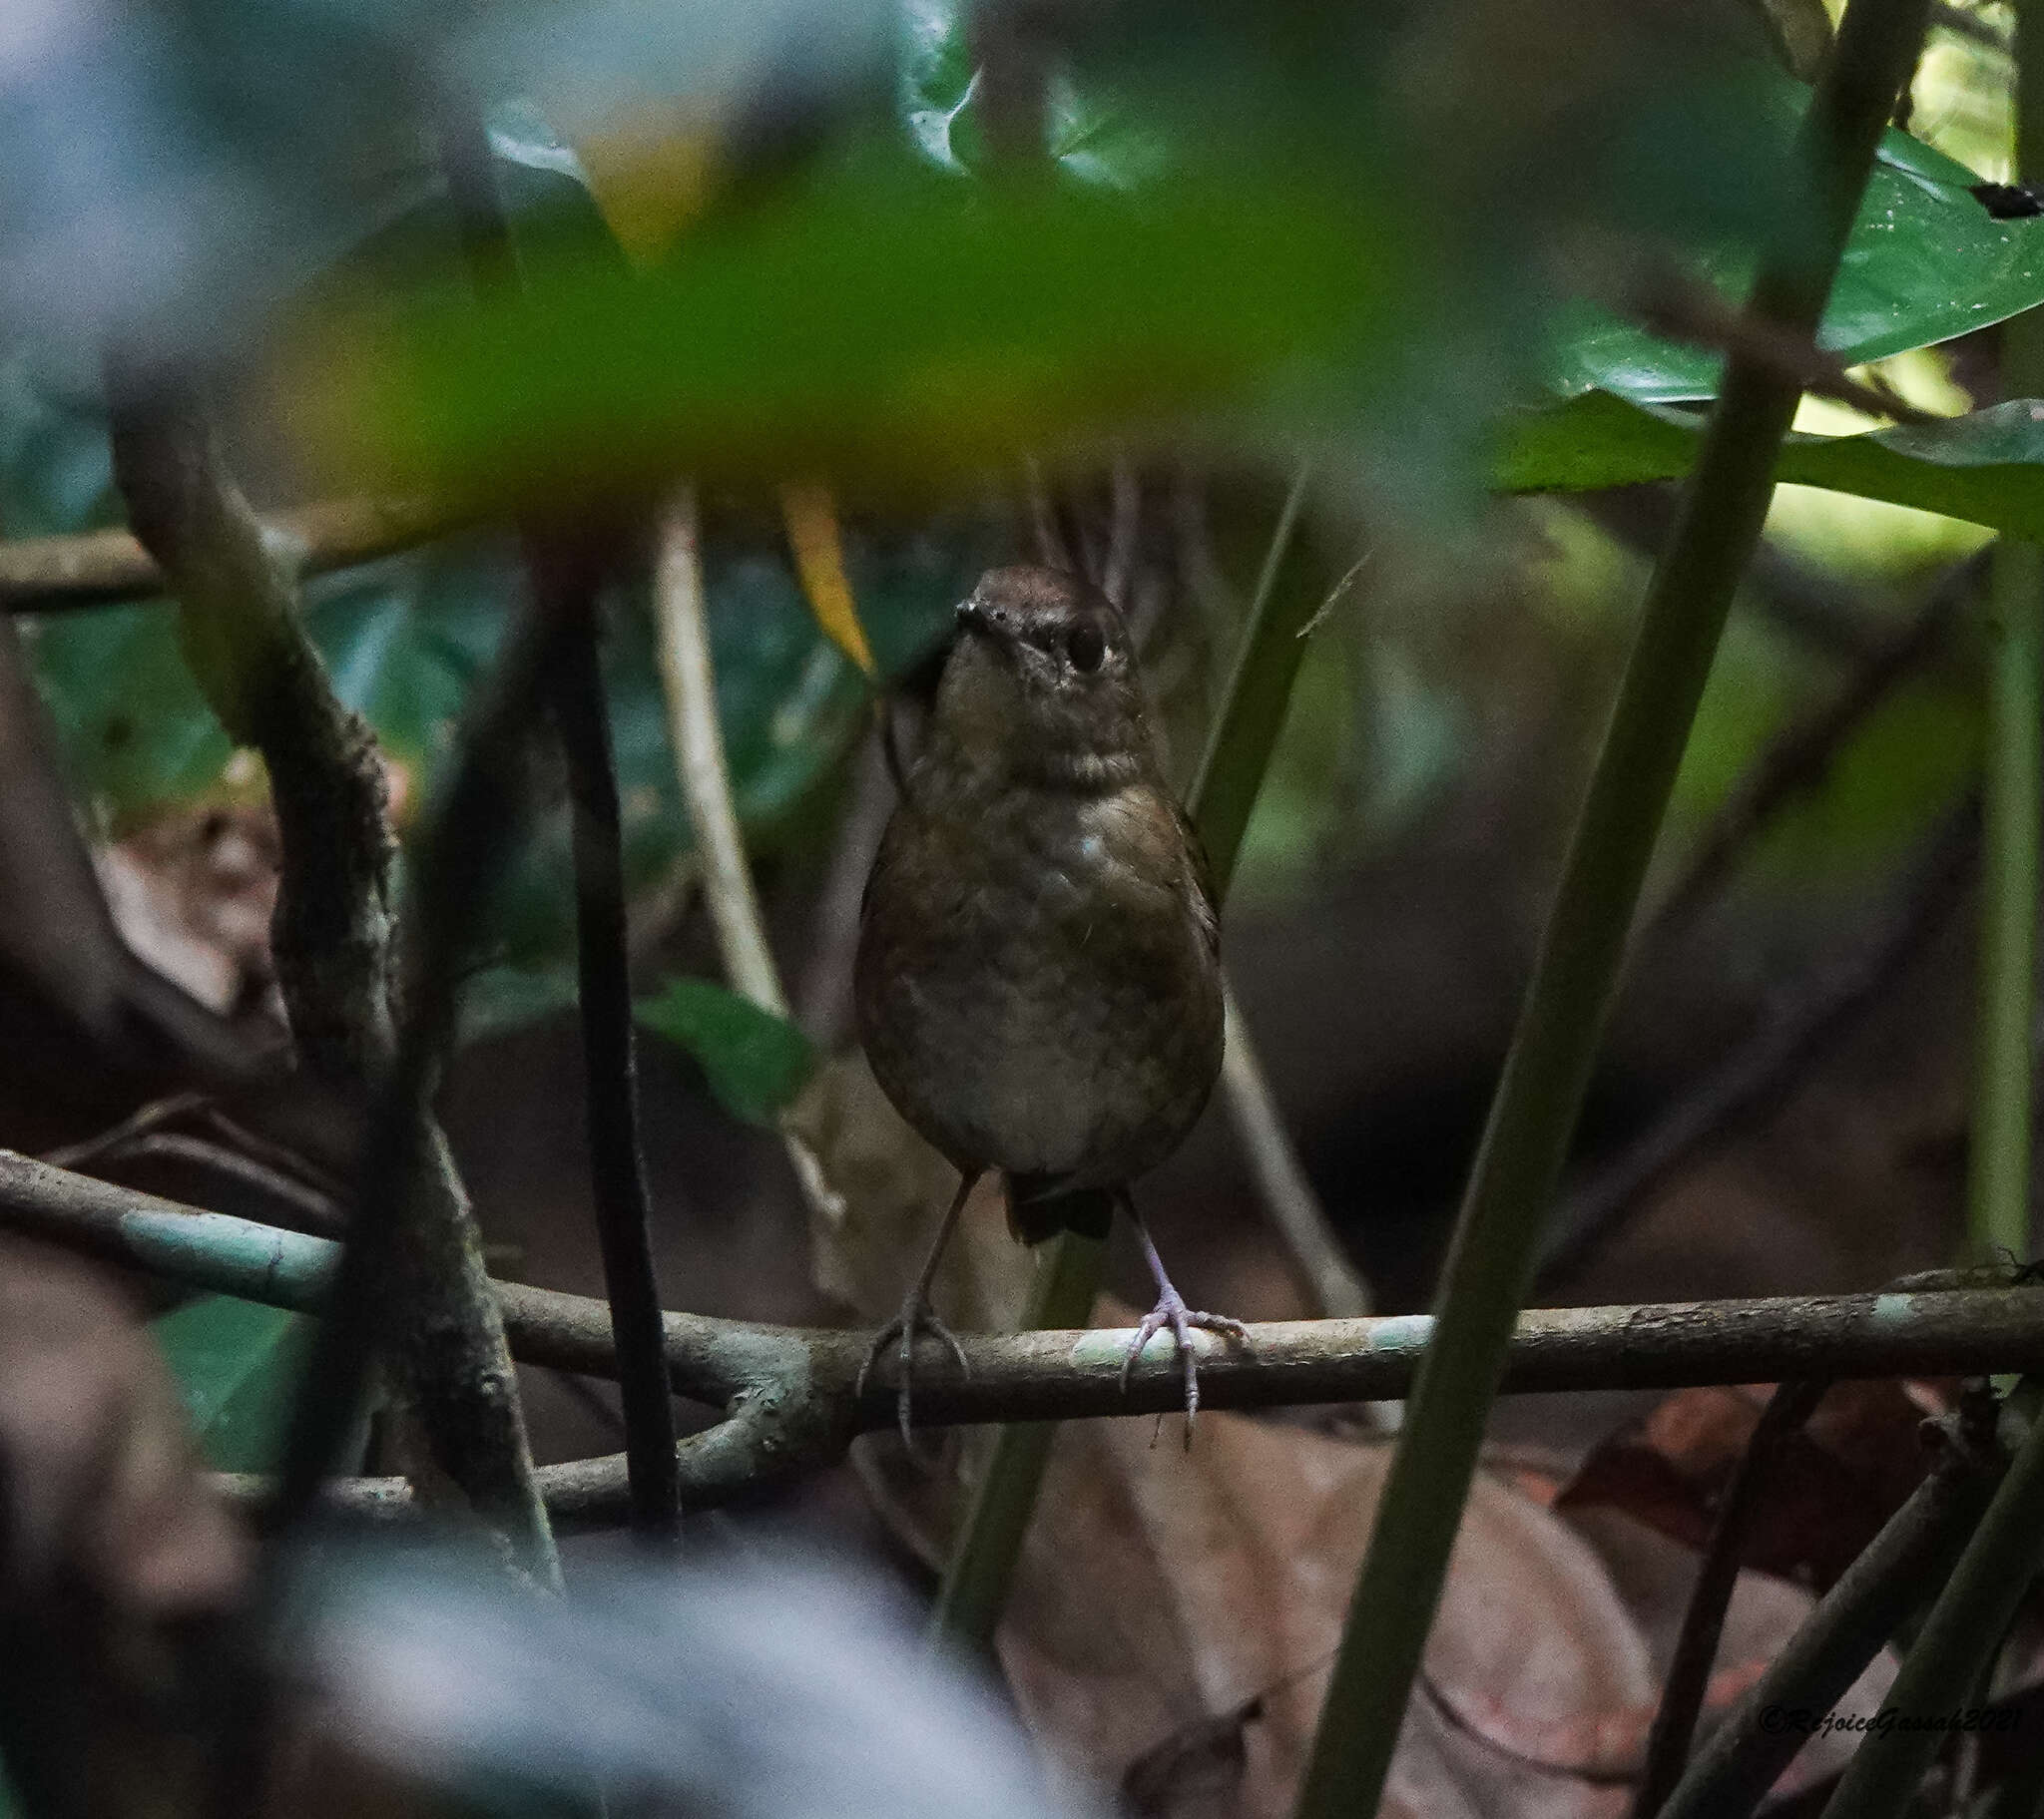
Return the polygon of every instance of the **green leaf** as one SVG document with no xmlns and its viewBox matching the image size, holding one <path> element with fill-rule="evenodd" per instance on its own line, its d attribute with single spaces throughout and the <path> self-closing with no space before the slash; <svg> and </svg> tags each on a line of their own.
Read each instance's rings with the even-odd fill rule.
<svg viewBox="0 0 2044 1819">
<path fill-rule="evenodd" d="M 688 1051 L 703 1069 L 714 1096 L 735 1116 L 750 1123 L 768 1125 L 793 1102 L 814 1071 L 818 1058 L 807 1038 L 790 1023 L 706 980 L 680 976 L 669 981 L 661 996 L 638 1003 L 636 1016 L 643 1025 Z"/>
<path fill-rule="evenodd" d="M 159 605 L 145 604 L 61 615 L 24 623 L 36 675 L 75 788 L 123 817 L 201 793 L 217 782 L 233 749 L 196 685 L 180 652 L 176 616 Z"/>
<path fill-rule="evenodd" d="M 1785 443 L 1776 474 L 1778 482 L 1818 487 L 1943 514 L 2033 540 L 2044 540 L 2044 490 L 2038 466 L 2044 463 L 2044 401 L 2018 399 L 1950 419 L 1839 437 L 1791 435 Z M 1492 470 L 1493 485 L 1502 492 L 1582 491 L 1682 476 L 1695 460 L 1703 425 L 1701 415 L 1676 409 L 1636 405 L 1606 392 L 1591 392 L 1557 405 L 1515 413 L 1507 420 Z"/>
<path fill-rule="evenodd" d="M 979 85 L 971 54 L 970 8 L 951 0 L 904 0 L 897 10 L 895 113 L 913 151 L 934 168 L 956 178 L 984 176 L 988 152 L 980 120 Z M 1163 137 L 1138 125 L 1131 110 L 1058 71 L 1050 76 L 1045 97 L 1043 151 L 1058 174 L 1078 184 L 1128 191 L 1159 178 L 1171 161 Z"/>
<path fill-rule="evenodd" d="M 979 170 L 985 149 L 971 107 L 974 85 L 965 8 L 942 0 L 904 0 L 897 13 L 896 113 L 914 151 L 939 171 L 962 177 Z"/>
<path fill-rule="evenodd" d="M 692 242 L 670 264 L 639 274 L 568 260 L 532 267 L 525 297 L 483 310 L 465 296 L 421 291 L 401 321 L 334 323 L 295 376 L 302 423 L 324 429 L 329 457 L 364 480 L 558 509 L 677 472 L 773 485 L 792 471 L 875 490 L 943 483 L 1012 462 L 1014 450 L 1168 411 L 1280 402 L 1346 419 L 1352 400 L 1311 381 L 1330 365 L 1345 374 L 1382 369 L 1413 330 L 1430 294 L 1388 204 L 1284 172 L 1234 170 L 1130 200 L 1074 185 L 1029 195 L 935 187 L 912 173 L 864 167 L 819 180 L 734 231 Z"/>
<path fill-rule="evenodd" d="M 275 1465 L 298 1377 L 312 1335 L 313 1321 L 303 1316 L 222 1295 L 208 1294 L 154 1320 L 153 1329 L 181 1390 L 187 1413 L 211 1466 L 222 1471 L 263 1472 Z"/>
<path fill-rule="evenodd" d="M 1967 188 L 1981 180 L 1975 173 L 1898 130 L 1885 136 L 1816 339 L 1850 366 L 1985 327 L 2044 302 L 2044 218 L 1996 222 Z M 1586 306 L 1563 337 L 1553 361 L 1552 386 L 1566 396 L 1600 388 L 1640 402 L 1697 401 L 1714 396 L 1724 359 L 1717 352 L 1671 343 Z M 1729 253 L 1702 260 L 1703 273 L 1730 297 L 1743 296 L 1752 259 Z M 1802 94 L 1784 78 L 1786 97 Z"/>
</svg>

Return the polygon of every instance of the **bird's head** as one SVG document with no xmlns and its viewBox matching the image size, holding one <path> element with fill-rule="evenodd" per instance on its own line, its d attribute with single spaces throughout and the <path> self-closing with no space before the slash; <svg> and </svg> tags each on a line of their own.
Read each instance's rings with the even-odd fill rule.
<svg viewBox="0 0 2044 1819">
<path fill-rule="evenodd" d="M 1105 594 L 1081 578 L 1048 568 L 1017 566 L 989 570 L 957 610 L 958 634 L 939 682 L 932 732 L 973 770 L 993 776 L 1072 787 L 1119 787 L 1152 761 L 1147 717 L 1128 628 Z"/>
</svg>

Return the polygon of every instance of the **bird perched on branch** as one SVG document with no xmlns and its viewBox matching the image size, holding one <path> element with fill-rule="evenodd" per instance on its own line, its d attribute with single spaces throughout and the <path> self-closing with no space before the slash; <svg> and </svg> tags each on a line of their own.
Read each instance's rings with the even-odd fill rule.
<svg viewBox="0 0 2044 1819">
<path fill-rule="evenodd" d="M 864 897 L 854 985 L 858 1032 L 876 1080 L 907 1122 L 959 1169 L 962 1177 L 929 1256 L 899 1315 L 875 1340 L 867 1368 L 899 1337 L 899 1418 L 906 1438 L 914 1340 L 923 1331 L 964 1355 L 927 1300 L 938 1261 L 973 1183 L 990 1168 L 1006 1176 L 1011 1230 L 1031 1244 L 1066 1228 L 1103 1238 L 1117 1204 L 1132 1218 L 1160 1295 L 1129 1349 L 1122 1380 L 1158 1331 L 1172 1329 L 1184 1373 L 1189 1423 L 1199 1400 L 1191 1328 L 1245 1336 L 1241 1322 L 1186 1307 L 1130 1199 L 1128 1184 L 1174 1151 L 1201 1113 L 1222 1065 L 1223 1017 L 1217 913 L 1202 847 L 1160 774 L 1128 630 L 1107 597 L 1078 577 L 1038 567 L 990 570 L 957 611 L 959 633 L 942 672 L 923 746 L 880 844 Z"/>
</svg>

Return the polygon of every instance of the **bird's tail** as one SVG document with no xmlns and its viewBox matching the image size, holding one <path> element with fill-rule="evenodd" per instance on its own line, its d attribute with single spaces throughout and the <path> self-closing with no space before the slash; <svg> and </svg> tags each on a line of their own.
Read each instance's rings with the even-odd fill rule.
<svg viewBox="0 0 2044 1819">
<path fill-rule="evenodd" d="M 1063 1184 L 1068 1177 L 1039 1175 L 1011 1175 L 1007 1177 L 1009 1227 L 1015 1237 L 1032 1245 L 1067 1229 L 1098 1240 L 1107 1237 L 1118 1195 L 1117 1189 L 1093 1186 L 1074 1187 Z"/>
</svg>

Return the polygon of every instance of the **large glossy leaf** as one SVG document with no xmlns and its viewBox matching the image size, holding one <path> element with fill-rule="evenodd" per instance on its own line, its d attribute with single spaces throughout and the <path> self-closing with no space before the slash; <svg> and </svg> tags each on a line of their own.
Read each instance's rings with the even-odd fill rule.
<svg viewBox="0 0 2044 1819">
<path fill-rule="evenodd" d="M 260 1472 L 273 1469 L 313 1325 L 307 1317 L 221 1295 L 207 1295 L 158 1318 L 152 1327 L 180 1388 L 191 1424 L 213 1468 L 224 1471 Z"/>
<path fill-rule="evenodd" d="M 1848 364 L 1858 364 L 1983 328 L 2044 301 L 2044 217 L 1997 222 L 1968 190 L 1978 175 L 1904 133 L 1885 134 L 1817 338 Z M 1560 339 L 1553 365 L 1553 387 L 1568 396 L 1599 388 L 1642 402 L 1696 401 L 1714 395 L 1723 361 L 1715 352 L 1671 343 L 1585 307 Z M 1734 300 L 1741 296 L 1751 260 L 1729 253 L 1704 261 L 1706 273 Z M 1802 92 L 1786 84 L 1784 103 Z"/>
<path fill-rule="evenodd" d="M 952 0 L 904 0 L 897 12 L 896 113 L 912 149 L 938 169 L 959 177 L 984 175 L 988 151 L 981 119 L 980 85 L 970 51 L 971 8 Z M 1130 109 L 1059 72 L 1050 77 L 1045 98 L 1042 153 L 1057 173 L 1079 184 L 1126 191 L 1159 178 L 1170 160 L 1162 135 L 1139 124 Z"/>
<path fill-rule="evenodd" d="M 1830 437 L 1796 434 L 1787 438 L 1776 472 L 1779 482 L 1820 487 L 1944 514 L 2044 541 L 2044 400 L 2018 399 L 1941 422 L 1902 425 L 1857 436 Z M 1606 392 L 1590 392 L 1559 405 L 1514 414 L 1506 421 L 1491 477 L 1503 492 L 1580 491 L 1679 477 L 1693 465 L 1703 431 L 1700 414 L 1673 408 L 1636 405 Z"/>
</svg>

